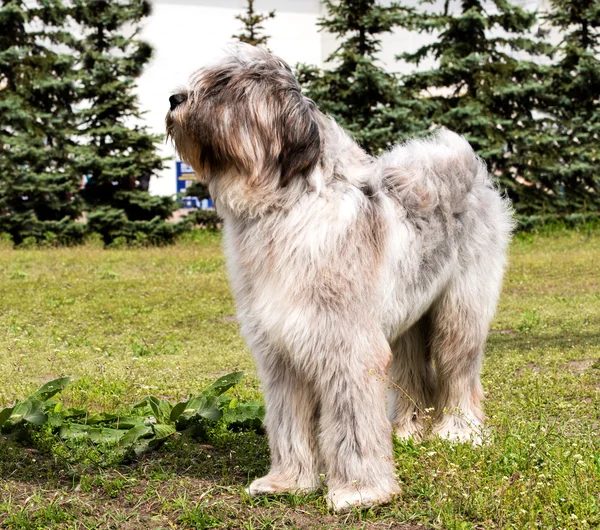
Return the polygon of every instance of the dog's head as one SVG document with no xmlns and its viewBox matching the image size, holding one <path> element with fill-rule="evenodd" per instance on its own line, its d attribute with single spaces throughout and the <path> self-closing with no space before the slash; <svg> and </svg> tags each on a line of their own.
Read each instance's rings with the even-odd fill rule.
<svg viewBox="0 0 600 530">
<path fill-rule="evenodd" d="M 267 181 L 285 187 L 296 177 L 310 174 L 320 159 L 321 141 L 318 122 L 318 112 L 313 102 L 301 94 L 301 89 L 290 68 L 284 61 L 259 48 L 248 45 L 237 45 L 225 59 L 212 66 L 203 68 L 191 76 L 189 88 L 174 94 L 169 98 L 170 108 L 166 118 L 167 130 L 183 160 L 192 166 L 200 177 L 209 181 L 226 173 L 234 172 L 255 186 Z"/>
</svg>

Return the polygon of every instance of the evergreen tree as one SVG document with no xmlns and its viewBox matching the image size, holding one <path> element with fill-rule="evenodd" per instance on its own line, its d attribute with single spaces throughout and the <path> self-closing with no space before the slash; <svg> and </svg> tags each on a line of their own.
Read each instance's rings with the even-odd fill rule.
<svg viewBox="0 0 600 530">
<path fill-rule="evenodd" d="M 264 30 L 263 22 L 275 17 L 275 12 L 274 10 L 266 14 L 256 13 L 254 9 L 254 0 L 247 0 L 247 6 L 246 13 L 238 15 L 235 18 L 243 23 L 244 26 L 241 33 L 231 36 L 240 41 L 256 46 L 261 46 L 266 47 L 269 36 L 262 35 L 262 30 Z"/>
<path fill-rule="evenodd" d="M 77 195 L 80 181 L 69 153 L 74 126 L 72 106 L 74 97 L 73 56 L 57 51 L 71 42 L 70 34 L 62 29 L 67 20 L 68 11 L 60 0 L 29 1 L 19 0 L 2 0 L 0 4 L 0 231 L 9 232 L 17 244 L 27 237 L 69 243 L 82 239 L 84 227 L 74 222 L 81 214 L 82 205 Z"/>
<path fill-rule="evenodd" d="M 190 185 L 185 189 L 185 196 L 190 197 L 194 197 L 201 201 L 210 198 L 210 194 L 206 185 L 200 180 L 196 180 Z"/>
<path fill-rule="evenodd" d="M 409 135 L 420 131 L 421 123 L 417 118 L 429 102 L 410 99 L 400 86 L 396 75 L 388 72 L 378 64 L 377 55 L 381 48 L 381 35 L 392 31 L 395 26 L 408 23 L 412 16 L 412 11 L 396 3 L 381 5 L 375 0 L 344 0 L 340 1 L 324 0 L 327 14 L 319 23 L 322 29 L 334 34 L 340 42 L 339 46 L 327 60 L 334 68 L 321 71 L 313 67 L 299 66 L 298 77 L 307 95 L 314 100 L 322 111 L 332 116 L 369 152 L 377 154 Z"/>
<path fill-rule="evenodd" d="M 556 51 L 558 61 L 553 66 L 551 75 L 552 87 L 549 96 L 560 153 L 552 167 L 555 176 L 561 187 L 558 191 L 558 196 L 563 202 L 563 208 L 569 211 L 600 211 L 600 58 L 600 3 L 596 0 L 551 0 L 551 12 L 544 18 L 561 32 L 562 39 Z"/>
<path fill-rule="evenodd" d="M 76 45 L 81 58 L 79 95 L 84 104 L 79 111 L 80 127 L 80 144 L 74 151 L 77 167 L 87 180 L 82 194 L 90 210 L 88 221 L 90 230 L 101 233 L 107 243 L 118 237 L 130 239 L 136 235 L 158 242 L 176 228 L 164 222 L 176 207 L 172 198 L 151 196 L 147 190 L 148 177 L 163 168 L 163 162 L 156 152 L 156 144 L 162 137 L 149 133 L 145 127 L 133 124 L 142 117 L 135 92 L 135 82 L 152 55 L 151 46 L 137 38 L 140 22 L 150 14 L 150 2 L 146 0 L 73 0 L 73 16 L 82 28 L 83 37 Z"/>
<path fill-rule="evenodd" d="M 412 28 L 421 31 L 440 32 L 435 41 L 422 47 L 414 54 L 405 53 L 399 57 L 418 66 L 425 57 L 438 60 L 438 67 L 405 76 L 404 81 L 410 89 L 425 96 L 432 104 L 423 127 L 433 123 L 447 127 L 464 135 L 487 163 L 493 174 L 508 192 L 518 213 L 534 213 L 550 209 L 557 193 L 557 184 L 548 170 L 553 154 L 555 139 L 552 129 L 538 111 L 544 109 L 545 96 L 549 88 L 548 68 L 539 57 L 549 53 L 549 46 L 533 38 L 532 31 L 537 16 L 511 4 L 506 0 L 446 0 L 442 13 L 422 12 L 412 20 Z"/>
</svg>

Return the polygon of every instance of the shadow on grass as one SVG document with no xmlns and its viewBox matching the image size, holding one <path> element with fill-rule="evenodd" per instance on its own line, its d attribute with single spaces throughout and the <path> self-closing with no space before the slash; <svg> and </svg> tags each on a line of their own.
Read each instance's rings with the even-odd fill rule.
<svg viewBox="0 0 600 530">
<path fill-rule="evenodd" d="M 558 333 L 543 333 L 535 331 L 526 331 L 522 332 L 512 329 L 505 330 L 492 330 L 487 341 L 487 351 L 492 355 L 509 350 L 531 350 L 533 346 L 536 349 L 545 350 L 551 347 L 555 348 L 560 347 L 571 349 L 574 347 L 581 349 L 587 349 L 600 346 L 600 333 L 595 331 L 585 332 L 579 332 L 566 330 Z"/>
<path fill-rule="evenodd" d="M 307 494 L 250 497 L 242 490 L 253 478 L 265 474 L 268 466 L 268 452 L 266 436 L 251 432 L 242 432 L 216 436 L 203 443 L 185 436 L 171 440 L 160 448 L 134 461 L 110 465 L 100 461 L 77 462 L 71 462 L 54 446 L 49 450 L 29 449 L 7 440 L 0 441 L 0 492 L 10 492 L 4 519 L 2 513 L 4 499 L 0 497 L 0 528 L 67 528 L 59 524 L 79 522 L 82 528 L 132 530 L 142 528 L 191 528 L 198 529 L 219 528 L 252 530 L 281 528 L 304 529 L 423 530 L 424 526 L 411 524 L 412 513 L 394 512 L 396 520 L 390 519 L 390 507 L 376 507 L 363 511 L 355 510 L 339 516 L 329 512 L 321 491 Z M 51 443 L 49 439 L 39 443 Z"/>
<path fill-rule="evenodd" d="M 254 477 L 264 475 L 268 467 L 268 449 L 266 436 L 254 432 L 216 433 L 201 441 L 185 435 L 178 435 L 155 450 L 135 458 L 122 458 L 109 448 L 103 450 L 90 444 L 67 445 L 55 435 L 39 431 L 34 433 L 29 441 L 22 442 L 0 437 L 0 476 L 2 480 L 38 484 L 46 483 L 48 487 L 72 486 L 78 483 L 81 477 L 114 470 L 123 475 L 142 478 L 179 477 L 206 480 L 225 486 L 238 486 L 247 484 Z"/>
</svg>

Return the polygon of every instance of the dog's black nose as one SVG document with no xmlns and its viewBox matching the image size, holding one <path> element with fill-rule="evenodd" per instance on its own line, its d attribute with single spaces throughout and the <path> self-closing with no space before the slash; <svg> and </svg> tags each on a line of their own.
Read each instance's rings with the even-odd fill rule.
<svg viewBox="0 0 600 530">
<path fill-rule="evenodd" d="M 175 94 L 170 96 L 169 100 L 170 104 L 170 110 L 173 111 L 176 107 L 187 99 L 187 97 L 183 94 Z"/>
</svg>

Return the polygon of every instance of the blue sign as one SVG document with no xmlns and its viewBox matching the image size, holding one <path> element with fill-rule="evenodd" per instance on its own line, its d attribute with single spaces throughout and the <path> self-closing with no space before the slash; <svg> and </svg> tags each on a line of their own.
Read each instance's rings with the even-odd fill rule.
<svg viewBox="0 0 600 530">
<path fill-rule="evenodd" d="M 193 182 L 199 180 L 191 166 L 181 161 L 176 161 L 176 188 L 177 194 L 184 194 L 186 190 Z M 213 203 L 211 199 L 204 199 L 201 201 L 196 197 L 188 197 L 182 196 L 180 199 L 183 208 L 213 209 L 214 207 Z"/>
</svg>

